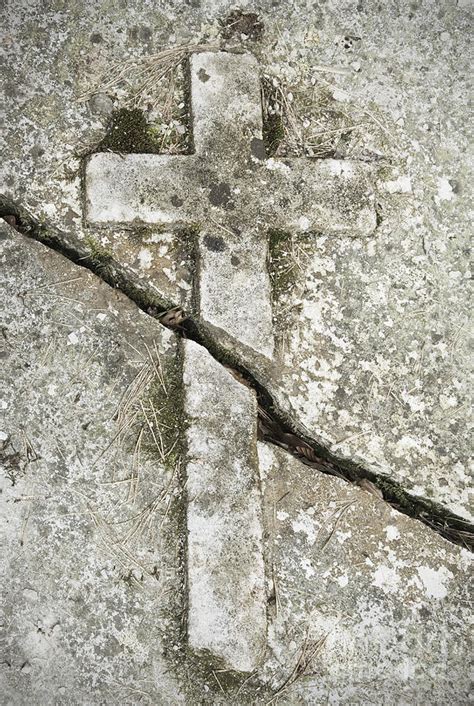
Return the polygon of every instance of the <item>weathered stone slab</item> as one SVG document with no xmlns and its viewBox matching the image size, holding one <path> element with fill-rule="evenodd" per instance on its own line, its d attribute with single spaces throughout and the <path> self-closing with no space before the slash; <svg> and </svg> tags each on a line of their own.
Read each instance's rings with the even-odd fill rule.
<svg viewBox="0 0 474 706">
<path fill-rule="evenodd" d="M 312 6 L 313 23 L 309 26 L 307 2 L 280 3 L 262 0 L 258 20 L 264 27 L 256 45 L 245 38 L 241 21 L 232 24 L 227 47 L 257 48 L 262 70 L 282 88 L 304 131 L 300 154 L 328 144 L 338 156 L 382 166 L 376 185 L 380 221 L 375 235 L 362 243 L 350 239 L 352 227 L 338 232 L 349 238 L 317 238 L 309 254 L 298 240 L 288 250 L 300 269 L 292 297 L 278 296 L 277 317 L 288 316 L 287 324 L 275 332 L 288 354 L 277 355 L 271 392 L 287 407 L 290 417 L 337 452 L 398 479 L 408 488 L 436 498 L 462 513 L 467 506 L 466 471 L 470 445 L 466 422 L 468 334 L 467 256 L 472 222 L 467 157 L 471 140 L 465 97 L 469 66 L 472 13 L 468 2 L 412 3 L 407 13 L 390 3 L 322 3 Z M 98 231 L 83 218 L 83 173 L 78 155 L 103 139 L 109 110 L 137 104 L 160 129 L 162 102 L 145 92 L 137 102 L 134 67 L 141 83 L 157 68 L 149 57 L 167 47 L 177 48 L 203 42 L 222 47 L 223 4 L 209 2 L 205 14 L 195 1 L 169 0 L 158 10 L 155 3 L 128 2 L 126 8 L 73 0 L 70 12 L 57 12 L 57 4 L 5 2 L 1 9 L 6 51 L 2 179 L 4 191 L 43 222 L 57 226 L 73 243 L 98 238 L 132 275 L 138 274 L 148 288 L 160 291 L 163 284 L 149 260 L 160 268 L 161 241 L 141 246 L 142 223 L 101 222 Z M 74 575 L 92 547 L 74 497 L 68 504 L 73 549 L 67 562 L 66 535 L 60 534 L 58 558 L 43 551 L 44 536 L 38 540 L 38 556 L 61 577 L 55 584 L 40 571 L 33 589 L 42 583 L 54 601 L 70 574 L 79 581 L 65 603 L 83 640 L 72 644 L 71 651 L 85 662 L 86 681 L 72 679 L 62 650 L 57 651 L 57 678 L 52 676 L 52 658 L 35 660 L 33 673 L 20 652 L 5 670 L 8 674 L 7 700 L 20 703 L 69 701 L 112 703 L 173 703 L 186 699 L 184 687 L 167 689 L 161 676 L 167 669 L 155 640 L 149 641 L 160 604 L 143 604 L 141 590 L 122 599 L 122 580 L 103 593 L 101 564 L 89 559 L 90 570 Z M 418 614 L 421 627 L 436 617 L 435 641 L 402 638 L 404 661 L 393 645 L 393 634 L 405 610 L 403 604 L 383 614 L 375 629 L 353 625 L 343 612 L 335 633 L 349 645 L 372 635 L 371 652 L 384 666 L 394 653 L 393 701 L 466 703 L 460 659 L 448 660 L 445 696 L 438 680 L 431 694 L 424 684 L 443 672 L 441 652 L 458 614 L 456 589 L 444 599 L 431 599 Z M 369 684 L 364 673 L 350 685 L 345 671 L 336 672 L 340 654 L 327 637 L 330 653 L 320 680 L 306 680 L 306 701 L 364 703 L 383 701 L 375 691 L 386 683 L 382 672 Z M 47 615 L 41 625 L 32 611 L 35 596 L 20 580 L 13 629 L 17 629 L 22 609 L 24 642 L 46 648 Z M 244 701 L 245 688 L 230 691 L 219 673 L 225 697 L 212 673 L 199 682 L 193 672 L 185 681 L 198 689 L 188 701 Z M 294 160 L 276 159 L 262 163 L 260 189 L 271 194 L 277 174 L 296 205 L 301 196 L 286 175 Z M 21 530 L 32 491 L 17 483 L 18 496 L 1 515 Z M 295 660 L 307 629 L 302 617 L 293 641 L 279 643 Z M 92 379 L 88 404 L 101 386 L 81 358 L 76 377 Z M 244 207 L 254 225 L 262 216 L 262 203 L 254 199 Z M 189 300 L 165 281 L 164 295 L 187 307 Z M 111 67 L 127 67 L 125 83 L 109 84 Z M 88 601 L 99 627 L 97 643 L 90 639 Z M 337 208 L 327 210 L 328 225 L 318 216 L 321 232 L 330 234 Z M 287 230 L 306 230 L 299 205 Z M 279 687 L 295 665 L 291 660 L 288 672 L 276 665 L 275 686 Z M 359 664 L 356 643 L 352 660 L 341 646 L 342 664 Z M 7 580 L 21 573 L 24 555 L 20 553 Z M 241 333 L 232 331 L 229 349 L 238 353 Z M 299 604 L 297 589 L 291 584 L 292 606 L 311 609 L 311 604 Z M 66 401 L 62 400 L 53 429 L 60 430 Z M 88 493 L 97 479 L 96 471 L 80 488 Z M 180 596 L 179 585 L 164 586 L 167 596 Z M 250 703 L 262 696 L 250 679 Z M 55 510 L 55 496 L 45 511 L 44 525 Z M 327 591 L 337 607 L 337 592 L 349 589 L 336 583 L 336 591 Z M 25 339 L 39 330 L 26 319 Z M 289 554 L 295 577 L 300 577 L 294 552 Z M 284 691 L 279 701 L 297 701 L 299 697 Z M 168 631 L 164 648 L 178 649 Z M 36 378 L 28 387 L 40 390 L 45 379 Z M 312 184 L 303 200 L 316 203 Z M 212 182 L 240 186 L 225 176 Z M 69 307 L 56 321 L 69 322 Z M 330 576 L 315 588 L 328 590 Z M 211 216 L 219 222 L 218 206 L 212 206 Z M 253 371 L 258 363 L 248 356 L 247 364 Z M 41 502 L 34 498 L 30 520 Z M 434 537 L 426 534 L 425 548 L 430 548 Z M 142 617 L 130 619 L 137 604 Z M 348 207 L 341 221 L 351 224 Z M 298 498 L 290 512 L 298 518 Z M 321 698 L 319 685 L 331 684 Z M 332 625 L 328 620 L 322 626 L 323 636 Z M 52 628 L 48 646 L 60 628 Z M 29 679 L 25 691 L 15 686 Z M 439 577 L 443 565 L 432 564 Z M 419 675 L 423 661 L 426 682 Z M 447 570 L 455 573 L 446 554 Z M 52 452 L 42 463 L 55 461 Z M 174 92 L 174 107 L 182 99 Z M 315 586 L 301 582 L 313 594 Z M 210 310 L 200 315 L 210 321 Z"/>
<path fill-rule="evenodd" d="M 132 302 L 96 277 L 35 241 L 25 238 L 2 222 L 0 226 L 2 293 L 0 471 L 0 621 L 2 636 L 0 667 L 0 689 L 3 703 L 132 703 L 144 689 L 152 702 L 180 703 L 180 688 L 170 672 L 171 661 L 163 656 L 173 638 L 173 596 L 180 595 L 179 557 L 166 550 L 169 518 L 166 510 L 175 489 L 173 462 L 155 447 L 146 419 L 153 420 L 155 435 L 164 432 L 159 411 L 167 402 L 159 377 L 165 374 L 167 386 L 174 366 L 176 347 L 173 334 L 142 313 Z"/>
<path fill-rule="evenodd" d="M 88 159 L 86 170 L 86 217 L 90 223 L 101 225 L 134 223 L 161 225 L 202 223 L 231 228 L 243 225 L 285 229 L 293 231 L 321 231 L 330 234 L 346 234 L 350 236 L 368 236 L 374 231 L 376 224 L 374 197 L 370 180 L 373 170 L 369 165 L 330 159 L 326 160 L 295 159 L 252 161 L 250 154 L 241 153 L 240 172 L 234 162 L 231 166 L 217 154 L 212 162 L 200 155 L 177 156 L 173 155 L 95 153 Z"/>
<path fill-rule="evenodd" d="M 311 240 L 297 236 L 287 241 L 285 255 L 276 262 L 278 268 L 291 268 L 287 284 L 273 295 L 279 342 L 275 356 L 280 362 L 268 385 L 306 429 L 332 451 L 401 483 L 407 490 L 439 502 L 467 518 L 472 517 L 471 438 L 470 422 L 465 416 L 470 405 L 469 330 L 464 302 L 470 299 L 467 262 L 459 254 L 457 246 L 448 246 L 443 256 L 447 271 L 442 271 L 421 248 L 418 231 L 409 229 L 411 207 L 407 205 L 406 225 L 397 226 L 398 214 L 388 214 L 375 241 L 362 242 L 345 237 L 333 239 L 320 235 Z M 457 287 L 451 286 L 454 274 L 460 280 Z"/>
<path fill-rule="evenodd" d="M 469 573 L 472 568 L 472 554 L 446 541 L 422 524 L 396 512 L 385 503 L 362 489 L 316 472 L 277 448 L 259 444 L 260 465 L 264 482 L 265 527 L 268 533 L 268 561 L 272 569 L 273 590 L 271 614 L 269 618 L 269 645 L 273 654 L 264 669 L 276 696 L 281 688 L 281 703 L 387 704 L 414 703 L 459 704 L 468 702 L 470 690 L 469 666 L 470 644 L 470 590 Z"/>
<path fill-rule="evenodd" d="M 270 284 L 267 275 L 267 250 L 260 233 L 247 230 L 236 235 L 229 232 L 222 234 L 221 230 L 216 228 L 212 231 L 200 233 L 199 244 L 201 256 L 199 266 L 199 281 L 197 287 L 197 293 L 201 311 L 207 311 L 207 321 L 224 332 L 245 331 L 245 341 L 247 345 L 271 359 L 274 350 L 273 341 L 271 298 Z M 249 306 L 242 306 L 241 291 L 245 291 Z"/>
<path fill-rule="evenodd" d="M 188 422 L 187 436 L 188 454 L 186 487 L 187 491 L 188 592 L 189 596 L 188 621 L 188 637 L 190 646 L 197 651 L 209 654 L 227 669 L 243 672 L 254 672 L 263 656 L 266 637 L 266 601 L 262 544 L 261 504 L 256 445 L 256 402 L 253 392 L 238 382 L 200 346 L 191 341 L 186 341 L 184 361 L 185 410 Z"/>
</svg>

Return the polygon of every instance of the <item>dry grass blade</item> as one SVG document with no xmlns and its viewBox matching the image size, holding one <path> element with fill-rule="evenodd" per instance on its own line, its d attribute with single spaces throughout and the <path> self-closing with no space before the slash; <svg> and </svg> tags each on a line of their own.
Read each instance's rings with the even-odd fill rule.
<svg viewBox="0 0 474 706">
<path fill-rule="evenodd" d="M 130 88 L 130 95 L 125 104 L 131 107 L 136 107 L 145 93 L 152 87 L 170 75 L 183 60 L 192 53 L 203 51 L 216 51 L 219 47 L 214 45 L 192 44 L 185 44 L 163 50 L 155 54 L 138 58 L 132 58 L 115 64 L 102 75 L 94 86 L 76 97 L 79 102 L 85 102 L 98 93 L 112 92 L 124 84 Z"/>
<path fill-rule="evenodd" d="M 167 394 L 167 389 L 164 376 L 163 369 L 161 362 L 161 358 L 157 347 L 156 340 L 153 340 L 153 352 L 151 352 L 146 342 L 145 345 L 149 359 L 155 373 L 160 385 L 162 388 L 165 395 Z"/>
<path fill-rule="evenodd" d="M 340 509 L 333 526 L 329 534 L 320 547 L 320 551 L 326 548 L 330 541 L 334 535 L 337 528 L 342 518 L 347 512 L 351 506 L 355 504 L 355 500 L 349 502 L 344 505 Z M 336 513 L 333 513 L 329 519 L 332 519 Z"/>
<path fill-rule="evenodd" d="M 308 636 L 306 636 L 293 669 L 289 675 L 273 695 L 271 699 L 266 702 L 265 706 L 275 703 L 282 694 L 288 690 L 297 680 L 306 677 L 314 676 L 314 667 L 311 665 L 314 659 L 324 646 L 329 635 L 330 634 L 326 634 L 316 641 L 309 640 Z"/>
<path fill-rule="evenodd" d="M 98 531 L 99 536 L 105 547 L 113 554 L 124 570 L 129 571 L 129 565 L 131 561 L 143 574 L 149 573 L 142 564 L 140 564 L 130 552 L 117 541 L 115 536 L 111 527 L 89 507 L 89 512 Z M 130 577 L 137 587 L 141 589 L 144 587 L 131 573 Z"/>
<path fill-rule="evenodd" d="M 262 78 L 262 101 L 264 120 L 264 130 L 269 156 L 306 156 L 316 158 L 366 158 L 370 161 L 383 158 L 380 150 L 374 152 L 371 146 L 374 130 L 378 135 L 380 146 L 387 144 L 387 136 L 393 146 L 398 147 L 394 134 L 384 124 L 383 120 L 365 107 L 358 106 L 356 99 L 344 90 L 347 97 L 352 99 L 345 109 L 340 100 L 335 98 L 335 92 L 339 87 L 328 82 L 321 77 L 312 77 L 311 86 L 300 83 L 294 87 L 285 86 L 278 78 L 267 75 Z M 314 71 L 342 74 L 347 72 L 335 68 L 315 66 Z"/>
<path fill-rule="evenodd" d="M 382 500 L 384 499 L 383 493 L 373 482 L 366 478 L 361 478 L 355 483 L 367 492 L 378 498 Z"/>
</svg>

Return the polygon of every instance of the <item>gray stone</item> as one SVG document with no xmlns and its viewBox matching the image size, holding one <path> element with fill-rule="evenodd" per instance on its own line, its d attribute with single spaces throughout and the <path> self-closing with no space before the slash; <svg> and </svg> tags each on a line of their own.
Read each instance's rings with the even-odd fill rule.
<svg viewBox="0 0 474 706">
<path fill-rule="evenodd" d="M 2 701 L 9 704 L 102 703 L 132 702 L 145 690 L 152 702 L 180 703 L 179 687 L 164 656 L 174 638 L 171 603 L 161 597 L 180 593 L 179 558 L 169 551 L 167 508 L 176 490 L 175 469 L 171 459 L 155 446 L 147 422 L 152 420 L 164 434 L 159 412 L 167 400 L 160 376 L 172 373 L 176 349 L 175 336 L 138 310 L 136 306 L 88 272 L 3 224 L 1 228 L 2 300 L 2 359 L 0 531 L 2 549 L 0 562 L 2 654 L 0 673 Z"/>
<path fill-rule="evenodd" d="M 470 406 L 470 341 L 465 306 L 470 297 L 469 266 L 462 252 L 463 233 L 457 232 L 457 245 L 448 240 L 443 256 L 444 270 L 433 253 L 425 254 L 421 248 L 419 227 L 413 224 L 424 207 L 422 203 L 403 206 L 404 222 L 397 226 L 400 210 L 388 211 L 376 239 L 367 241 L 319 236 L 310 241 L 296 236 L 288 242 L 287 253 L 276 266 L 290 269 L 290 283 L 275 293 L 274 308 L 278 344 L 275 358 L 280 364 L 269 375 L 269 387 L 291 418 L 297 418 L 308 434 L 339 456 L 359 463 L 380 475 L 393 478 L 413 493 L 437 501 L 469 520 L 473 516 L 471 442 L 470 421 L 464 416 Z"/>
<path fill-rule="evenodd" d="M 472 12 L 468 2 L 420 3 L 312 3 L 262 1 L 259 12 L 266 31 L 252 47 L 265 80 L 291 109 L 293 120 L 273 159 L 265 160 L 258 136 L 245 144 L 251 175 L 269 175 L 242 208 L 250 226 L 225 249 L 238 223 L 230 221 L 234 186 L 250 184 L 245 174 L 202 179 L 207 210 L 219 226 L 201 230 L 199 248 L 209 250 L 198 264 L 210 293 L 231 291 L 227 317 L 205 313 L 217 325 L 207 333 L 263 381 L 293 424 L 341 455 L 394 478 L 412 492 L 425 494 L 468 516 L 468 314 L 467 257 L 471 227 L 468 88 Z M 114 343 L 123 311 L 131 345 L 157 326 L 115 293 L 70 265 L 33 298 L 20 280 L 36 266 L 29 241 L 19 240 L 24 257 L 15 268 L 9 305 L 17 350 L 38 346 L 38 363 L 51 361 L 50 370 L 27 380 L 15 367 L 16 383 L 8 382 L 17 410 L 0 438 L 6 455 L 0 520 L 5 546 L 8 639 L 0 676 L 0 689 L 10 703 L 238 703 L 268 702 L 294 671 L 303 644 L 316 651 L 316 678 L 300 677 L 278 700 L 290 703 L 467 703 L 466 670 L 464 554 L 415 522 L 396 516 L 362 491 L 314 475 L 279 452 L 263 452 L 262 468 L 269 473 L 266 488 L 267 571 L 276 573 L 279 616 L 272 615 L 275 596 L 269 594 L 269 653 L 254 679 L 234 688 L 224 673 L 206 671 L 184 648 L 184 641 L 167 609 L 184 625 L 181 555 L 160 539 L 169 521 L 176 546 L 184 535 L 175 519 L 185 509 L 166 502 L 153 547 L 133 531 L 134 515 L 147 506 L 121 500 L 126 484 L 106 485 L 115 467 L 125 478 L 132 461 L 128 450 L 88 472 L 95 440 L 73 420 L 100 420 L 99 449 L 115 438 L 113 413 L 135 370 L 133 353 L 118 359 Z M 176 73 L 155 81 L 166 57 L 185 58 L 186 48 L 239 49 L 237 34 L 226 43 L 220 40 L 221 23 L 229 3 L 169 0 L 160 3 L 85 3 L 81 0 L 45 4 L 7 2 L 1 7 L 5 53 L 5 128 L 1 136 L 3 192 L 29 210 L 49 234 L 49 224 L 64 232 L 64 242 L 84 258 L 104 248 L 128 279 L 154 296 L 191 309 L 199 297 L 199 283 L 180 234 L 161 224 L 88 222 L 83 217 L 82 155 L 93 152 L 104 136 L 108 116 L 90 111 L 89 100 L 98 93 L 109 95 L 117 108 L 138 106 L 157 130 L 182 131 L 169 117 L 185 101 Z M 298 219 L 304 213 L 291 179 L 274 165 L 301 163 L 297 170 L 331 169 L 331 160 L 309 161 L 306 156 L 337 156 L 364 169 L 361 183 L 374 179 L 379 223 L 373 234 L 322 233 L 308 237 Z M 295 208 L 288 240 L 272 262 L 273 329 L 266 309 L 259 325 L 256 315 L 267 293 L 239 308 L 229 273 L 234 247 L 250 255 L 254 237 L 262 238 L 253 265 L 262 270 L 268 237 L 262 224 L 285 223 L 271 212 L 271 190 L 289 189 Z M 104 292 L 111 333 L 78 331 L 71 315 L 82 296 L 96 307 L 97 291 Z M 127 560 L 119 570 L 114 551 L 130 531 L 141 559 L 159 553 L 159 582 Z M 131 521 L 109 554 L 88 522 L 90 495 L 95 515 Z M 152 498 L 163 478 L 155 461 L 145 464 L 142 493 Z M 24 419 L 48 453 L 36 461 L 23 436 Z M 39 300 L 62 308 L 45 329 Z M 311 184 L 303 199 L 324 204 L 325 192 Z M 77 403 L 70 401 L 71 380 L 88 388 Z M 204 203 L 200 196 L 185 214 L 193 223 Z M 235 333 L 248 315 L 245 347 Z M 48 251 L 42 262 L 47 270 L 60 261 Z M 91 336 L 81 355 L 75 337 Z M 172 205 L 159 201 L 150 205 L 173 214 Z M 257 350 L 273 356 L 273 365 L 263 364 Z M 69 346 L 58 345 L 64 332 L 74 335 Z M 58 380 L 65 394 L 52 396 Z M 273 277 L 279 262 L 286 277 Z M 85 467 L 73 460 L 82 450 Z M 186 668 L 175 680 L 179 659 Z M 272 691 L 263 697 L 262 680 Z"/>
<path fill-rule="evenodd" d="M 207 653 L 226 669 L 243 672 L 253 672 L 263 658 L 266 638 L 266 602 L 262 540 L 261 507 L 256 441 L 256 400 L 253 392 L 234 379 L 224 367 L 212 359 L 205 349 L 191 341 L 185 341 L 184 365 L 185 410 L 188 422 L 187 433 L 188 454 L 186 488 L 188 499 L 187 505 L 188 613 L 188 637 L 190 646 L 196 651 Z"/>
<path fill-rule="evenodd" d="M 469 702 L 470 608 L 470 573 L 472 569 L 472 554 L 433 534 L 429 528 L 397 512 L 385 503 L 362 489 L 316 472 L 277 448 L 259 443 L 259 456 L 264 489 L 264 514 L 268 540 L 266 548 L 273 586 L 269 619 L 269 655 L 263 673 L 283 703 L 384 704 L 388 706 L 409 703 L 461 704 Z"/>
<path fill-rule="evenodd" d="M 93 96 L 89 101 L 89 107 L 92 113 L 95 114 L 109 116 L 112 112 L 114 107 L 113 100 L 107 95 L 102 93 L 98 93 Z"/>
</svg>

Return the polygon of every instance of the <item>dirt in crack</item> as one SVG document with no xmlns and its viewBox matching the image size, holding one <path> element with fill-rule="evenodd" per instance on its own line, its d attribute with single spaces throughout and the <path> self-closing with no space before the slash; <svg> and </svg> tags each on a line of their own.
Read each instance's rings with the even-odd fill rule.
<svg viewBox="0 0 474 706">
<path fill-rule="evenodd" d="M 300 434 L 296 427 L 283 420 L 277 412 L 271 395 L 249 370 L 235 362 L 212 337 L 203 324 L 169 302 L 150 297 L 140 290 L 111 262 L 105 267 L 81 244 L 75 243 L 57 228 L 39 222 L 12 200 L 0 195 L 0 217 L 22 234 L 39 241 L 60 253 L 76 264 L 90 270 L 110 285 L 120 290 L 133 301 L 138 307 L 183 338 L 188 338 L 204 346 L 217 361 L 225 366 L 239 381 L 255 390 L 258 402 L 259 438 L 282 448 L 315 470 L 341 478 L 350 483 L 354 483 L 387 502 L 396 510 L 421 522 L 451 542 L 474 551 L 474 526 L 441 505 L 422 497 L 411 495 L 398 483 L 387 477 L 379 476 L 357 464 L 338 458 L 314 441 Z"/>
</svg>

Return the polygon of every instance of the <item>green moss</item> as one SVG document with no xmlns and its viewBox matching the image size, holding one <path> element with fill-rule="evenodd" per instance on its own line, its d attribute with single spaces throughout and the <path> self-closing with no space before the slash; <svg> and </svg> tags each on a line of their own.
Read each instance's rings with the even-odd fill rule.
<svg viewBox="0 0 474 706">
<path fill-rule="evenodd" d="M 280 144 L 283 140 L 285 135 L 284 123 L 281 115 L 276 114 L 272 115 L 266 115 L 263 124 L 263 135 L 267 156 L 271 157 L 275 155 Z"/>
<path fill-rule="evenodd" d="M 40 226 L 37 231 L 34 235 L 40 242 L 49 247 L 55 250 L 60 250 L 62 244 L 60 240 L 56 234 L 52 232 L 45 226 Z"/>
<path fill-rule="evenodd" d="M 111 116 L 106 135 L 94 151 L 110 151 L 122 153 L 158 153 L 162 146 L 159 139 L 158 130 L 157 126 L 150 126 L 147 121 L 142 111 L 137 108 L 130 109 L 123 108 L 113 111 Z"/>
<path fill-rule="evenodd" d="M 187 87 L 188 81 L 182 66 L 181 70 L 176 72 L 175 79 L 175 90 L 181 90 L 185 99 L 177 103 L 173 100 L 173 106 L 170 113 L 166 112 L 166 120 L 149 123 L 143 111 L 138 108 L 122 108 L 114 110 L 111 115 L 105 136 L 93 151 L 111 151 L 125 154 L 130 153 L 143 153 L 154 154 L 162 152 L 176 154 L 189 152 L 191 145 L 191 131 L 189 127 L 190 114 Z M 182 132 L 179 126 L 186 128 Z"/>
<path fill-rule="evenodd" d="M 182 376 L 182 366 L 179 354 L 176 359 L 166 361 L 162 369 L 162 379 L 156 376 L 147 396 L 150 406 L 154 409 L 159 411 L 159 417 L 157 421 L 160 429 L 160 440 L 162 440 L 164 453 L 166 460 L 166 464 L 172 471 L 180 464 L 186 452 L 185 442 L 184 391 Z M 148 433 L 148 439 L 155 451 L 155 441 Z"/>
<path fill-rule="evenodd" d="M 216 340 L 214 334 L 208 330 L 207 326 L 198 320 L 197 322 L 191 320 L 186 322 L 186 330 L 190 332 L 190 337 L 197 341 L 201 345 L 208 350 L 212 357 L 216 359 L 220 364 L 232 367 L 241 372 L 245 372 L 238 354 L 231 349 L 226 348 Z"/>
<path fill-rule="evenodd" d="M 377 166 L 377 177 L 384 181 L 394 178 L 395 170 L 391 164 L 386 164 L 382 163 L 382 164 Z"/>
<path fill-rule="evenodd" d="M 88 235 L 85 239 L 85 242 L 89 251 L 88 257 L 90 260 L 95 271 L 100 272 L 107 269 L 113 260 L 113 255 L 111 251 L 104 246 L 96 239 L 92 236 Z"/>
<path fill-rule="evenodd" d="M 193 223 L 184 228 L 177 231 L 177 237 L 180 242 L 189 250 L 194 251 L 197 242 L 197 238 L 200 230 L 200 225 L 197 223 Z"/>
</svg>

